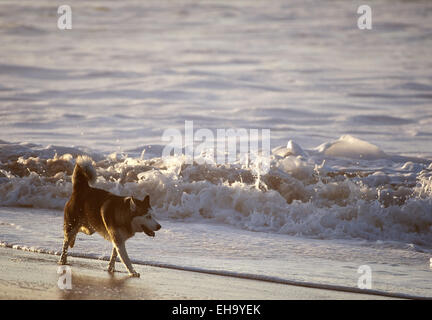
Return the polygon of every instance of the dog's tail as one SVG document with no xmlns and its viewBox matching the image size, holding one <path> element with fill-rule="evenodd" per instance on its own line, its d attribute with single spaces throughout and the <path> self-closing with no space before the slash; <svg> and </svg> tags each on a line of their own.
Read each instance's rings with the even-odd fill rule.
<svg viewBox="0 0 432 320">
<path fill-rule="evenodd" d="M 91 158 L 87 156 L 78 156 L 72 177 L 73 189 L 78 188 L 84 186 L 88 186 L 89 181 L 91 183 L 95 182 L 96 178 L 96 172 L 93 166 L 93 162 Z"/>
</svg>

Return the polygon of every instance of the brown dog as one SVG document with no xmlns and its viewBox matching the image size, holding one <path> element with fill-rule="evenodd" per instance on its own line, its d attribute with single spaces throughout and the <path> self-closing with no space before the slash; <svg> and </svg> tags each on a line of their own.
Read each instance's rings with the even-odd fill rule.
<svg viewBox="0 0 432 320">
<path fill-rule="evenodd" d="M 154 236 L 156 231 L 161 228 L 160 224 L 154 219 L 149 211 L 151 211 L 149 195 L 142 201 L 129 197 L 121 197 L 100 189 L 90 187 L 88 182 L 94 182 L 96 178 L 96 173 L 90 158 L 85 156 L 80 156 L 77 159 L 72 178 L 73 190 L 72 194 L 64 209 L 64 239 L 62 253 L 58 264 L 66 264 L 68 247 L 73 248 L 77 232 L 82 232 L 89 235 L 97 232 L 113 244 L 112 254 L 109 262 L 108 271 L 113 273 L 116 259 L 118 254 L 126 267 L 130 275 L 139 277 L 140 275 L 133 268 L 125 247 L 125 241 L 131 237 L 137 232 L 143 232 L 150 236 Z"/>
</svg>

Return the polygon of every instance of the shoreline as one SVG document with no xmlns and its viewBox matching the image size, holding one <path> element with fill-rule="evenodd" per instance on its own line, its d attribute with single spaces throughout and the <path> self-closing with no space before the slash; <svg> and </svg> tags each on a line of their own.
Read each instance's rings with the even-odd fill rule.
<svg viewBox="0 0 432 320">
<path fill-rule="evenodd" d="M 119 263 L 118 267 L 120 271 L 111 276 L 106 270 L 107 262 L 98 260 L 74 257 L 69 257 L 72 274 L 71 280 L 72 290 L 60 289 L 57 284 L 59 280 L 57 260 L 58 256 L 31 252 L 7 248 L 0 248 L 0 300 L 71 300 L 104 299 L 153 300 L 328 300 L 340 300 L 344 299 L 361 300 L 392 299 L 391 297 L 306 287 L 219 275 L 142 265 L 133 265 L 140 274 L 141 278 L 130 278 Z"/>
</svg>

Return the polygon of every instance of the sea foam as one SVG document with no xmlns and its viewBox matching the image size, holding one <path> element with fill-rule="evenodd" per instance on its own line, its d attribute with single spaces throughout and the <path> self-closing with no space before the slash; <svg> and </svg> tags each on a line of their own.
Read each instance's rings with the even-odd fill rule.
<svg viewBox="0 0 432 320">
<path fill-rule="evenodd" d="M 175 156 L 165 159 L 156 156 L 148 159 L 121 154 L 97 155 L 95 165 L 97 176 L 94 186 L 123 196 L 130 195 L 141 198 L 149 194 L 156 215 L 165 219 L 209 223 L 221 223 L 248 230 L 269 232 L 326 239 L 355 239 L 400 241 L 430 247 L 432 240 L 432 210 L 431 163 L 427 160 L 388 155 L 371 143 L 348 136 L 344 136 L 337 140 L 326 143 L 314 149 L 305 150 L 293 141 L 288 142 L 287 147 L 277 147 L 272 152 L 270 172 L 261 176 L 256 176 L 254 171 L 240 163 L 226 165 L 206 164 L 186 164 L 184 156 Z M 77 154 L 85 154 L 78 149 L 71 153 L 59 147 L 56 154 L 40 146 L 28 146 L 5 144 L 1 148 L 0 204 L 4 206 L 16 206 L 57 209 L 62 210 L 72 190 L 71 177 Z"/>
</svg>

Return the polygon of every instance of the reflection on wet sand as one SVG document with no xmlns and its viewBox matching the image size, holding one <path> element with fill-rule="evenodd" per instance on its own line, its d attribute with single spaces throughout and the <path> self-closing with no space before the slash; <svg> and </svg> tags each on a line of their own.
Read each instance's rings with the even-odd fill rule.
<svg viewBox="0 0 432 320">
<path fill-rule="evenodd" d="M 150 295 L 146 289 L 143 290 L 141 285 L 138 293 L 138 288 L 134 288 L 133 283 L 134 281 L 139 279 L 134 279 L 127 275 L 109 274 L 108 272 L 106 278 L 94 277 L 82 274 L 73 273 L 72 278 L 72 289 L 68 290 L 63 290 L 59 289 L 59 294 L 58 298 L 69 300 L 92 299 L 148 299 Z"/>
</svg>

